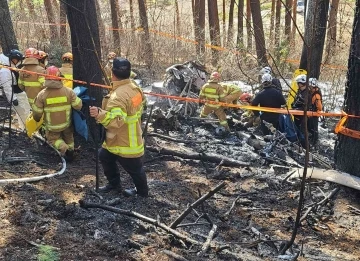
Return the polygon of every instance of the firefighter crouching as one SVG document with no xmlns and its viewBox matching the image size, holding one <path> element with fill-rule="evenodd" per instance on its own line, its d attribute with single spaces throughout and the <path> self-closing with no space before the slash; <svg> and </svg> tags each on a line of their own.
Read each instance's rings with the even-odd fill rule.
<svg viewBox="0 0 360 261">
<path fill-rule="evenodd" d="M 240 87 L 234 84 L 222 83 L 219 84 L 222 86 L 223 86 L 223 89 L 225 96 L 226 97 L 220 98 L 221 103 L 222 102 L 227 103 L 231 103 L 236 104 L 242 93 Z"/>
<path fill-rule="evenodd" d="M 99 158 L 103 167 L 104 173 L 108 181 L 107 185 L 99 188 L 100 192 L 106 193 L 113 190 L 119 192 L 123 189 L 121 187 L 120 172 L 116 162 L 118 162 L 131 177 L 135 185 L 136 189 L 125 189 L 123 193 L 127 196 L 133 196 L 137 194 L 144 197 L 148 197 L 148 191 L 147 178 L 143 166 L 144 143 L 143 142 L 141 126 L 141 117 L 143 109 L 143 101 L 145 98 L 141 89 L 133 84 L 130 78 L 131 70 L 131 64 L 127 59 L 118 57 L 113 60 L 112 75 L 112 89 L 108 95 L 103 100 L 102 108 L 91 106 L 89 110 L 90 116 L 95 118 L 98 123 L 102 124 L 106 131 L 105 140 L 99 152 Z"/>
<path fill-rule="evenodd" d="M 43 89 L 43 85 L 45 80 L 43 76 L 26 72 L 22 70 L 19 74 L 19 79 L 18 84 L 20 89 L 24 91 L 27 95 L 30 106 L 33 107 L 35 97 L 37 96 L 39 92 Z M 28 48 L 25 52 L 25 59 L 23 63 L 24 67 L 21 69 L 27 71 L 44 74 L 45 72 L 44 68 L 39 65 L 39 59 L 41 58 L 37 49 L 33 48 Z"/>
<path fill-rule="evenodd" d="M 213 101 L 218 102 L 226 96 L 224 92 L 224 88 L 219 84 L 221 76 L 218 72 L 213 72 L 210 77 L 209 81 L 201 88 L 200 95 L 200 100 Z M 220 125 L 224 127 L 228 131 L 230 130 L 227 122 L 226 115 L 223 108 L 219 105 L 206 102 L 201 111 L 200 115 L 201 119 L 206 117 L 213 112 L 218 117 Z"/>
<path fill-rule="evenodd" d="M 43 114 L 45 114 L 44 121 L 45 133 L 47 141 L 56 148 L 67 161 L 72 161 L 74 156 L 74 142 L 72 120 L 72 115 L 71 113 L 72 109 L 80 110 L 82 106 L 82 102 L 71 89 L 64 87 L 61 81 L 51 76 L 60 77 L 61 74 L 59 69 L 54 66 L 50 66 L 46 71 L 47 76 L 44 85 L 45 89 L 38 94 L 33 105 L 33 118 L 38 122 L 41 118 Z"/>
</svg>

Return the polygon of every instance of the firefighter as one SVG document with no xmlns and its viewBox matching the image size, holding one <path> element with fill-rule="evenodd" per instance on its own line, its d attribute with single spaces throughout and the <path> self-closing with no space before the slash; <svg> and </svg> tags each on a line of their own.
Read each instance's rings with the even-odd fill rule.
<svg viewBox="0 0 360 261">
<path fill-rule="evenodd" d="M 281 92 L 282 92 L 282 87 L 280 81 L 280 80 L 272 76 L 272 83 L 275 88 Z M 260 75 L 268 74 L 272 75 L 272 69 L 268 66 L 265 67 L 260 70 Z"/>
<path fill-rule="evenodd" d="M 39 54 L 40 58 L 39 61 L 39 65 L 45 69 L 48 64 L 48 54 L 46 52 L 42 51 L 39 50 Z"/>
<path fill-rule="evenodd" d="M 200 93 L 200 99 L 203 99 L 207 101 L 213 101 L 218 102 L 226 96 L 224 92 L 224 88 L 219 84 L 221 76 L 218 72 L 213 72 L 210 77 L 209 81 L 204 85 L 202 87 Z M 200 115 L 201 119 L 206 117 L 213 112 L 218 117 L 220 125 L 224 127 L 228 131 L 230 131 L 224 110 L 224 108 L 219 105 L 206 102 L 202 109 Z"/>
<path fill-rule="evenodd" d="M 221 102 L 237 104 L 237 102 L 240 97 L 242 93 L 240 87 L 234 84 L 224 83 L 220 83 L 220 84 L 223 88 L 223 90 L 225 95 L 226 96 L 220 99 Z"/>
<path fill-rule="evenodd" d="M 26 93 L 19 88 L 18 83 L 19 76 L 19 72 L 5 68 L 0 68 L 0 86 L 2 86 L 3 90 L 8 101 L 14 108 L 20 129 L 25 129 L 25 125 L 26 119 L 30 112 L 30 107 Z M 0 53 L 0 64 L 11 67 L 15 68 L 19 68 L 24 58 L 23 54 L 18 50 L 14 49 L 6 56 Z"/>
<path fill-rule="evenodd" d="M 285 98 L 283 96 L 273 84 L 271 75 L 265 72 L 261 79 L 263 89 L 256 96 L 251 103 L 252 106 L 257 106 L 275 108 L 280 108 L 286 104 Z M 253 112 L 256 118 L 260 115 L 261 123 L 261 128 L 264 135 L 272 134 L 271 132 L 264 122 L 265 121 L 272 124 L 274 128 L 278 129 L 279 125 L 279 116 L 277 113 L 267 112 L 261 112 L 261 116 L 259 112 L 254 110 Z"/>
<path fill-rule="evenodd" d="M 107 56 L 108 61 L 107 62 L 104 68 L 105 72 L 106 75 L 110 83 L 112 80 L 111 81 L 112 77 L 112 73 L 113 61 L 116 57 L 116 53 L 114 52 L 110 52 Z"/>
<path fill-rule="evenodd" d="M 310 90 L 311 98 L 311 111 L 317 112 L 321 112 L 323 108 L 322 107 L 322 95 L 319 87 L 317 82 L 318 82 L 316 78 L 310 78 L 309 81 Z M 308 130 L 310 135 L 311 135 L 310 139 L 311 143 L 315 146 L 317 144 L 318 140 L 318 127 L 319 117 L 309 117 L 308 120 Z"/>
<path fill-rule="evenodd" d="M 45 82 L 44 76 L 30 73 L 32 72 L 44 74 L 45 72 L 44 68 L 39 65 L 39 61 L 40 57 L 38 49 L 33 48 L 28 48 L 25 52 L 25 59 L 23 63 L 24 67 L 21 69 L 29 72 L 21 71 L 19 74 L 19 79 L 18 83 L 21 90 L 25 91 L 28 98 L 28 101 L 32 109 L 33 103 L 34 105 L 34 100 L 37 95 L 43 88 L 44 80 Z"/>
<path fill-rule="evenodd" d="M 62 55 L 62 67 L 60 68 L 59 69 L 61 73 L 61 75 L 65 78 L 70 80 L 63 80 L 63 85 L 71 89 L 73 88 L 73 81 L 72 83 L 73 77 L 73 54 L 70 52 L 68 52 Z"/>
<path fill-rule="evenodd" d="M 260 123 L 260 118 L 258 117 L 254 117 L 254 114 L 252 110 L 248 110 L 247 108 L 241 116 L 241 122 L 245 124 L 243 125 L 246 127 L 257 127 Z M 253 97 L 251 94 L 247 93 L 243 93 L 240 97 L 240 102 L 244 105 L 251 105 L 252 99 L 253 101 Z"/>
<path fill-rule="evenodd" d="M 67 161 L 72 161 L 74 157 L 74 142 L 72 120 L 72 115 L 71 113 L 72 109 L 80 110 L 82 106 L 82 101 L 72 90 L 63 86 L 62 81 L 53 77 L 60 77 L 61 73 L 59 69 L 53 65 L 46 69 L 46 80 L 44 86 L 46 87 L 36 97 L 33 107 L 33 118 L 38 122 L 41 118 L 43 114 L 45 114 L 44 121 L 45 134 L 47 141 L 59 151 L 62 156 L 64 156 Z"/>
<path fill-rule="evenodd" d="M 142 137 L 141 118 L 143 107 L 143 101 L 145 98 L 140 88 L 134 85 L 130 79 L 131 69 L 131 64 L 127 59 L 118 57 L 113 60 L 112 75 L 112 89 L 108 95 L 103 100 L 102 108 L 92 106 L 89 108 L 90 116 L 95 118 L 98 123 L 102 124 L 105 129 L 105 140 L 99 152 L 99 158 L 103 167 L 105 175 L 108 181 L 107 185 L 99 188 L 100 192 L 106 193 L 114 190 L 120 192 L 121 188 L 120 172 L 116 162 L 118 162 L 131 177 L 135 185 L 136 189 L 124 189 L 124 195 L 129 196 L 137 195 L 144 197 L 148 197 L 148 191 L 147 178 L 143 166 L 144 143 Z"/>
</svg>

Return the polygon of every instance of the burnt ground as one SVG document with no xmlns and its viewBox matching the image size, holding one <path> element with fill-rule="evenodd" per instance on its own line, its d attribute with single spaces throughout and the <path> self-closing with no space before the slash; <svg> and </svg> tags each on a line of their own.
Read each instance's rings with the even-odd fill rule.
<svg viewBox="0 0 360 261">
<path fill-rule="evenodd" d="M 182 151 L 213 152 L 250 163 L 249 167 L 226 167 L 219 164 L 159 155 L 148 151 L 145 156 L 145 165 L 151 195 L 147 198 L 136 197 L 128 198 L 116 193 L 104 194 L 102 200 L 92 192 L 95 185 L 95 171 L 94 148 L 85 143 L 77 150 L 76 161 L 69 164 L 63 175 L 34 183 L 11 184 L 0 187 L 0 260 L 175 260 L 162 253 L 166 248 L 190 260 L 291 260 L 291 252 L 279 259 L 277 251 L 282 241 L 290 239 L 299 197 L 299 180 L 284 181 L 288 168 L 272 166 L 243 140 L 237 138 L 233 135 L 225 139 L 214 139 L 211 126 L 207 128 L 197 127 L 193 133 L 183 128 L 168 134 L 183 140 L 194 140 L 199 143 L 186 142 L 182 143 L 169 141 L 156 137 L 148 137 L 148 146 L 171 148 Z M 360 209 L 359 192 L 342 187 L 336 198 L 303 221 L 293 248 L 295 252 L 303 246 L 303 254 L 297 260 L 359 260 L 360 225 L 359 213 L 350 209 L 348 205 Z M 199 217 L 195 214 L 207 213 L 211 220 L 218 226 L 215 241 L 222 245 L 227 244 L 231 248 L 217 253 L 213 248 L 201 258 L 196 254 L 202 247 L 189 245 L 162 230 L 137 219 L 98 209 L 83 210 L 78 203 L 80 199 L 103 204 L 117 197 L 114 207 L 135 211 L 169 225 L 184 210 L 202 194 L 206 193 L 222 181 L 226 182 L 226 187 L 209 199 L 188 216 L 182 223 L 193 223 Z M 60 159 L 46 146 L 26 138 L 24 134 L 14 133 L 12 149 L 5 151 L 8 157 L 22 156 L 36 158 L 35 162 L 2 163 L 0 179 L 42 175 L 59 169 Z M 312 179 L 307 185 L 305 205 L 323 200 L 323 193 L 328 194 L 338 185 Z M 176 229 L 201 243 L 205 241 L 212 226 L 207 224 Z M 326 159 L 332 162 L 332 136 L 323 129 L 320 154 Z M 1 129 L 0 150 L 7 148 L 7 130 Z M 131 181 L 128 175 L 122 171 L 123 188 L 131 187 Z M 226 215 L 237 196 L 238 200 L 230 215 Z M 275 241 L 257 243 L 259 231 L 261 239 Z M 106 183 L 100 167 L 101 185 Z M 204 224 L 205 218 L 198 221 Z"/>
</svg>

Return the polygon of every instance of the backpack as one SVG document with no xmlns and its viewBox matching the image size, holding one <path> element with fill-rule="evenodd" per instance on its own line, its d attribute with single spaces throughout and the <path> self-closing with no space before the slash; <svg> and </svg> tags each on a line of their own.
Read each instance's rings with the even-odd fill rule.
<svg viewBox="0 0 360 261">
<path fill-rule="evenodd" d="M 316 89 L 314 93 L 312 93 L 311 100 L 312 102 L 312 98 L 317 94 L 319 94 L 320 98 L 321 105 L 322 103 L 323 105 L 322 95 L 321 91 L 319 87 L 316 87 Z M 316 105 L 315 104 L 311 104 L 311 107 L 312 111 L 317 111 Z"/>
</svg>

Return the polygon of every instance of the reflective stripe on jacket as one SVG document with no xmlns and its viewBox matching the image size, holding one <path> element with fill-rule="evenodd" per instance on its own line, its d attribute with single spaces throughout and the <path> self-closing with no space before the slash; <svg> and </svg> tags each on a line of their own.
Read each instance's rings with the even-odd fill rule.
<svg viewBox="0 0 360 261">
<path fill-rule="evenodd" d="M 44 85 L 46 89 L 42 90 L 38 95 L 35 100 L 33 107 L 33 116 L 36 121 L 39 121 L 43 113 L 45 113 L 44 121 L 46 130 L 56 132 L 60 132 L 68 128 L 71 124 L 71 109 L 80 110 L 82 106 L 82 102 L 71 89 L 67 88 L 63 86 L 61 81 L 50 80 L 46 80 Z"/>
<path fill-rule="evenodd" d="M 29 103 L 32 107 L 34 100 L 38 93 L 43 89 L 43 85 L 45 81 L 45 78 L 36 74 L 33 74 L 21 71 L 19 74 L 19 77 L 18 84 L 21 90 L 25 91 L 27 95 Z M 26 65 L 21 69 L 28 71 L 44 74 L 45 74 L 45 72 L 44 68 L 40 66 L 38 60 L 35 58 L 26 58 L 23 63 L 23 65 Z"/>
<path fill-rule="evenodd" d="M 200 99 L 204 99 L 207 101 L 214 101 L 218 102 L 220 99 L 226 96 L 226 94 L 225 94 L 222 86 L 216 82 L 213 82 L 209 81 L 201 88 L 200 95 Z M 208 106 L 215 108 L 219 108 L 221 106 L 219 105 L 212 104 L 208 103 L 204 103 Z"/>
<path fill-rule="evenodd" d="M 96 118 L 97 122 L 103 125 L 106 129 L 106 138 L 103 147 L 112 153 L 127 158 L 134 158 L 142 156 L 144 153 L 144 149 L 141 126 L 141 118 L 143 107 L 143 101 L 145 98 L 140 88 L 134 85 L 130 79 L 112 82 L 113 87 L 110 93 L 104 98 L 102 107 L 99 111 L 99 114 Z"/>
<path fill-rule="evenodd" d="M 73 80 L 73 71 L 72 64 L 68 63 L 64 63 L 61 68 L 59 68 L 60 71 L 63 77 L 70 80 Z M 72 89 L 73 87 L 73 83 L 72 81 L 64 80 L 62 82 L 64 86 Z"/>
</svg>

